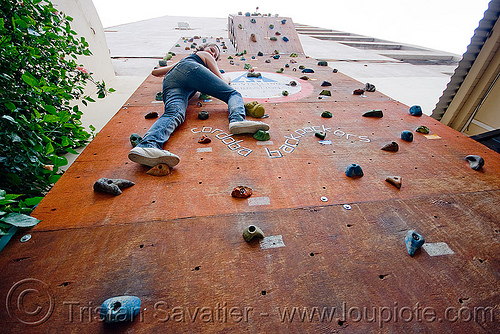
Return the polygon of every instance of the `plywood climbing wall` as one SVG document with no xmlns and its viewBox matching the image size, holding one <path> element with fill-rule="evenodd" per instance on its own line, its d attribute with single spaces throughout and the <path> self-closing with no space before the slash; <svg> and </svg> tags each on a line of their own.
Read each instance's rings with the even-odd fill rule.
<svg viewBox="0 0 500 334">
<path fill-rule="evenodd" d="M 228 24 L 230 39 L 233 44 L 240 53 L 247 51 L 248 54 L 255 55 L 259 52 L 267 55 L 272 54 L 276 51 L 284 54 L 298 53 L 303 54 L 303 49 L 291 18 L 287 17 L 230 15 L 228 19 Z"/>
<path fill-rule="evenodd" d="M 327 333 L 344 332 L 493 333 L 499 331 L 500 211 L 500 155 L 429 117 L 411 117 L 406 106 L 376 91 L 354 96 L 352 92 L 366 85 L 304 56 L 258 57 L 222 59 L 219 64 L 248 101 L 258 100 L 265 105 L 271 139 L 260 143 L 250 135 L 229 135 L 226 104 L 214 99 L 201 102 L 196 95 L 189 103 L 186 120 L 175 132 L 165 147 L 182 158 L 169 176 L 157 177 L 146 174 L 147 168 L 127 160 L 130 133 L 144 134 L 155 120 L 143 117 L 151 111 L 162 112 L 164 106 L 154 98 L 162 85 L 162 79 L 149 76 L 72 165 L 32 214 L 43 221 L 31 231 L 20 231 L 0 254 L 1 332 L 23 333 L 94 333 L 98 332 L 173 333 Z M 99 307 L 106 298 L 127 295 L 138 296 L 142 302 L 139 314 L 132 323 L 104 324 L 99 319 Z M 118 196 L 93 191 L 93 183 L 101 177 L 127 179 L 136 183 Z M 412 257 L 408 255 L 403 238 L 411 228 L 423 235 L 427 244 Z M 245 242 L 241 234 L 251 223 L 261 228 L 267 238 Z M 464 158 L 470 154 L 482 155 L 487 164 L 479 171 L 472 170 Z M 247 199 L 232 198 L 231 190 L 240 184 L 253 188 L 253 195 Z M 344 172 L 351 163 L 360 164 L 365 176 L 351 179 Z M 400 190 L 385 181 L 388 175 L 402 176 L 403 184 Z M 245 63 L 263 74 L 259 79 L 246 77 Z M 383 110 L 383 118 L 366 118 L 361 115 L 371 109 Z M 393 141 L 399 144 L 399 152 L 382 152 L 381 147 Z M 399 139 L 402 130 L 413 131 L 413 143 Z M 420 124 L 430 128 L 428 136 L 414 131 Z M 211 114 L 206 121 L 196 117 L 201 109 Z M 202 134 L 213 139 L 209 144 L 197 143 Z M 18 241 L 27 232 L 33 237 L 26 243 Z M 321 118 L 323 111 L 331 111 L 333 118 Z M 326 132 L 324 141 L 316 137 L 315 132 Z M 303 73 L 299 66 L 315 72 Z M 332 96 L 319 94 L 326 89 Z"/>
</svg>

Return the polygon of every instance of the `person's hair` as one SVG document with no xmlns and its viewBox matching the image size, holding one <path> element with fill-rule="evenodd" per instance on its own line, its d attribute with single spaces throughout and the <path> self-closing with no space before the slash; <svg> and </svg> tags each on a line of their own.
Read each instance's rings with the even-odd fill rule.
<svg viewBox="0 0 500 334">
<path fill-rule="evenodd" d="M 204 43 L 196 48 L 197 51 L 202 51 L 206 48 L 212 46 L 216 47 L 218 51 L 218 55 L 216 59 L 215 58 L 216 62 L 220 57 L 221 52 L 220 48 L 217 44 L 213 43 Z"/>
</svg>

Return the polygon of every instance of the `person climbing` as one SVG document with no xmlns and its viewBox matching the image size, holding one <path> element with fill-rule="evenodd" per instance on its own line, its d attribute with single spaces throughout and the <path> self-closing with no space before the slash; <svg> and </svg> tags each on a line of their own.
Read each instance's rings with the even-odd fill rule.
<svg viewBox="0 0 500 334">
<path fill-rule="evenodd" d="M 216 62 L 220 55 L 220 48 L 215 44 L 207 44 L 200 47 L 198 51 L 169 66 L 157 67 L 152 71 L 152 75 L 159 77 L 164 76 L 163 85 L 163 101 L 165 106 L 163 115 L 154 123 L 139 142 L 128 154 L 129 159 L 134 162 L 152 167 L 161 164 L 166 164 L 170 167 L 177 165 L 181 159 L 176 155 L 162 148 L 167 141 L 173 132 L 184 120 L 189 99 L 198 91 L 224 101 L 228 106 L 229 131 L 233 134 L 255 133 L 259 130 L 268 131 L 269 125 L 262 122 L 245 120 L 245 108 L 243 99 L 240 93 L 230 86 L 230 79 L 225 79 L 220 72 Z"/>
</svg>

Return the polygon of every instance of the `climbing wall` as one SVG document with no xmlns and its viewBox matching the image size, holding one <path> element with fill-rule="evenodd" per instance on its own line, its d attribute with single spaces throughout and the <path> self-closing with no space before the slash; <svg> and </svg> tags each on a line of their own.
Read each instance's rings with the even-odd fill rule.
<svg viewBox="0 0 500 334">
<path fill-rule="evenodd" d="M 258 142 L 250 135 L 229 135 L 226 104 L 214 99 L 199 100 L 197 95 L 190 101 L 185 122 L 175 131 L 165 148 L 181 156 L 181 162 L 165 177 L 147 175 L 148 168 L 127 160 L 130 133 L 144 134 L 155 120 L 144 117 L 151 112 L 162 113 L 163 105 L 154 99 L 163 81 L 150 75 L 76 160 L 32 214 L 43 221 L 31 230 L 18 232 L 0 255 L 0 287 L 2 332 L 64 333 L 127 332 L 217 333 L 224 332 L 281 333 L 390 332 L 447 333 L 499 332 L 498 274 L 500 270 L 500 155 L 427 116 L 410 116 L 408 107 L 376 91 L 354 96 L 353 91 L 366 85 L 304 56 L 259 57 L 249 53 L 244 57 L 223 58 L 219 64 L 248 101 L 258 100 L 265 105 L 271 140 Z M 99 307 L 107 298 L 126 295 L 137 296 L 142 302 L 139 314 L 132 323 L 106 324 L 99 320 Z M 117 196 L 93 191 L 93 183 L 101 177 L 128 179 L 136 184 Z M 426 243 L 413 257 L 408 256 L 404 238 L 412 228 L 425 237 Z M 241 233 L 252 223 L 263 231 L 265 238 L 245 242 Z M 465 158 L 469 154 L 481 155 L 486 163 L 480 171 L 472 170 Z M 245 199 L 231 197 L 232 188 L 242 185 L 252 188 L 252 196 Z M 364 177 L 348 178 L 344 171 L 352 163 L 362 166 Z M 385 181 L 387 175 L 403 178 L 400 190 Z M 383 118 L 363 117 L 366 110 L 381 109 Z M 393 141 L 399 144 L 398 152 L 387 152 L 380 148 Z M 257 78 L 246 76 L 245 63 L 263 75 Z M 413 133 L 413 142 L 402 141 L 400 135 L 405 129 Z M 202 134 L 212 138 L 209 144 L 197 143 Z M 414 132 L 422 124 L 430 129 L 429 134 Z M 199 111 L 209 111 L 206 121 L 197 118 Z M 18 240 L 29 232 L 32 238 L 23 244 Z M 331 111 L 333 118 L 322 118 L 323 111 Z M 315 136 L 318 131 L 327 135 L 323 140 Z"/>
<path fill-rule="evenodd" d="M 228 28 L 231 41 L 239 53 L 248 52 L 248 54 L 255 55 L 260 52 L 266 55 L 273 54 L 276 50 L 283 54 L 289 54 L 293 53 L 302 54 L 304 53 L 303 49 L 291 18 L 287 17 L 230 15 L 228 18 Z"/>
</svg>

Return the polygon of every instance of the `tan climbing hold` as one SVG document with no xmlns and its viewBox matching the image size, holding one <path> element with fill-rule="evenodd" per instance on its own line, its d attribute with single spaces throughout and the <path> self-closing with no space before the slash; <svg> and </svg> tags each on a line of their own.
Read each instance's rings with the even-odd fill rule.
<svg viewBox="0 0 500 334">
<path fill-rule="evenodd" d="M 165 164 L 158 164 L 146 172 L 147 174 L 155 176 L 164 176 L 169 175 L 171 171 L 169 166 Z"/>
<path fill-rule="evenodd" d="M 393 185 L 399 189 L 400 189 L 402 184 L 402 180 L 401 176 L 388 176 L 386 179 L 387 182 Z"/>
</svg>

